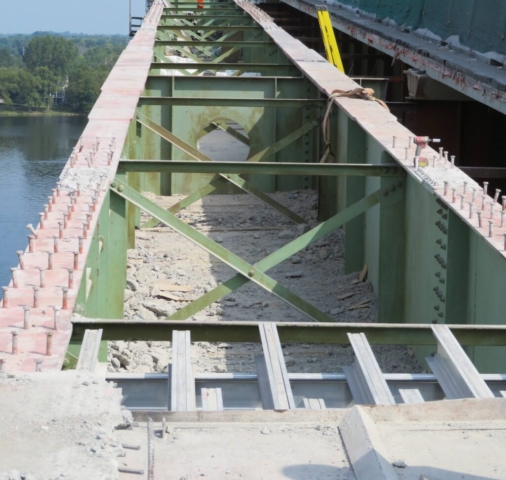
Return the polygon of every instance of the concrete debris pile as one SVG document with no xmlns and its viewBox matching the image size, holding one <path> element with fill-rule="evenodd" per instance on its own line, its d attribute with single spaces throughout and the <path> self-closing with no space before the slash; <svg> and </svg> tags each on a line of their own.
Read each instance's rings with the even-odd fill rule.
<svg viewBox="0 0 506 480">
<path fill-rule="evenodd" d="M 162 321 L 233 275 L 235 271 L 165 226 L 136 232 L 136 249 L 128 252 L 127 288 L 125 292 L 125 318 L 134 321 Z M 255 263 L 316 225 L 316 191 L 274 193 L 274 198 L 306 219 L 307 224 L 297 226 L 267 207 L 244 195 L 211 196 L 178 214 L 184 221 L 249 262 Z M 376 297 L 367 281 L 358 281 L 358 273 L 344 275 L 344 231 L 340 229 L 306 248 L 269 271 L 269 275 L 340 322 L 375 322 L 377 315 Z M 185 318 L 197 321 L 310 321 L 307 317 L 257 285 L 249 283 L 199 312 Z M 252 344 L 215 344 L 200 341 L 192 346 L 193 365 L 197 372 L 255 372 L 254 355 L 261 352 L 261 346 Z M 109 355 L 109 370 L 120 372 L 165 372 L 171 357 L 170 342 L 121 342 L 110 342 Z M 289 370 L 295 372 L 341 372 L 341 366 L 350 364 L 353 360 L 352 350 L 346 346 L 284 345 Z M 420 371 L 419 365 L 405 347 L 383 347 L 374 349 L 385 372 Z M 166 197 L 150 197 L 166 208 L 180 200 L 180 196 Z"/>
</svg>

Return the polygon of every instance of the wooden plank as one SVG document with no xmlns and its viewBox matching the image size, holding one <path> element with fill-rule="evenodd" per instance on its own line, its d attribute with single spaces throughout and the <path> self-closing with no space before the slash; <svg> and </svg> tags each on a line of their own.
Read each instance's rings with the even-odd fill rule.
<svg viewBox="0 0 506 480">
<path fill-rule="evenodd" d="M 261 355 L 255 355 L 255 361 L 257 373 L 257 378 L 259 391 L 262 404 L 264 410 L 274 410 L 274 405 L 266 364 L 265 357 L 262 353 Z"/>
<path fill-rule="evenodd" d="M 429 366 L 435 375 L 445 394 L 448 399 L 477 398 L 494 398 L 494 395 L 477 370 L 455 337 L 446 325 L 430 325 L 438 343 L 436 356 L 426 359 Z"/>
<path fill-rule="evenodd" d="M 420 391 L 417 389 L 399 389 L 399 392 L 405 404 L 413 404 L 424 403 L 424 400 L 422 396 Z"/>
<path fill-rule="evenodd" d="M 193 298 L 183 298 L 172 295 L 168 293 L 159 293 L 155 296 L 158 297 L 160 297 L 168 300 L 182 302 L 190 302 L 196 300 Z"/>
<path fill-rule="evenodd" d="M 78 370 L 87 370 L 93 372 L 95 371 L 98 359 L 98 355 L 103 331 L 102 329 L 92 330 L 86 329 L 76 368 Z"/>
<path fill-rule="evenodd" d="M 171 403 L 170 407 L 171 411 L 195 411 L 195 384 L 191 361 L 191 340 L 189 331 L 174 331 L 172 339 L 172 362 L 170 366 Z"/>
<path fill-rule="evenodd" d="M 276 410 L 284 410 L 296 408 L 284 360 L 278 333 L 275 324 L 269 322 L 259 323 L 259 329 L 264 355 L 256 357 L 260 392 L 263 399 L 264 409 L 272 408 Z M 272 398 L 272 402 L 268 399 Z"/>
<path fill-rule="evenodd" d="M 223 411 L 222 388 L 202 388 L 201 390 L 202 406 L 203 411 Z"/>
<path fill-rule="evenodd" d="M 303 399 L 304 407 L 307 409 L 326 409 L 326 407 L 324 399 L 319 398 L 305 398 Z"/>
<path fill-rule="evenodd" d="M 177 285 L 173 283 L 170 281 L 163 280 L 159 280 L 153 283 L 153 287 L 155 287 L 162 291 L 183 292 L 190 292 L 193 288 L 187 285 Z"/>
<path fill-rule="evenodd" d="M 356 404 L 385 405 L 395 405 L 395 401 L 385 380 L 372 350 L 364 334 L 361 333 L 357 334 L 348 334 L 349 339 L 355 353 L 356 359 L 352 366 L 342 368 L 345 374 L 353 397 Z"/>
</svg>

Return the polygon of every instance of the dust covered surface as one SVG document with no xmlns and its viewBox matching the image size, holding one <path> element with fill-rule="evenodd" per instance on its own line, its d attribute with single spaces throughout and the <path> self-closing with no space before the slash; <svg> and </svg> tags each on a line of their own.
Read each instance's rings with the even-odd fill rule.
<svg viewBox="0 0 506 480">
<path fill-rule="evenodd" d="M 0 480 L 51 480 L 55 479 L 90 480 L 101 479 L 106 480 L 118 478 L 117 457 L 123 454 L 122 446 L 115 437 L 115 429 L 127 427 L 131 420 L 130 412 L 121 409 L 121 392 L 103 379 L 88 372 L 67 371 L 15 375 L 0 374 Z"/>
<path fill-rule="evenodd" d="M 134 321 L 161 321 L 221 283 L 235 275 L 235 271 L 168 227 L 159 226 L 153 229 L 136 231 L 136 249 L 128 251 L 127 287 L 125 291 L 125 318 Z M 305 225 L 297 225 L 249 195 L 210 195 L 177 214 L 180 219 L 250 263 L 255 263 L 317 225 L 317 195 L 314 190 L 272 193 L 273 198 L 307 220 Z M 377 297 L 367 279 L 358 282 L 359 272 L 345 275 L 344 266 L 345 231 L 341 227 L 266 272 L 270 276 L 339 322 L 375 322 L 377 318 Z M 213 322 L 228 321 L 245 321 L 306 322 L 310 319 L 258 285 L 250 282 L 221 299 L 184 319 Z M 255 372 L 254 355 L 262 352 L 260 344 L 198 342 L 192 345 L 192 361 L 195 372 Z M 170 342 L 133 342 L 120 341 L 109 343 L 109 372 L 166 372 L 171 358 Z M 340 373 L 343 366 L 351 364 L 355 358 L 351 347 L 310 344 L 283 344 L 283 350 L 288 370 L 295 373 Z M 383 346 L 373 348 L 383 372 L 420 372 L 421 368 L 411 350 L 405 347 Z M 165 209 L 181 200 L 183 196 L 160 197 L 145 194 Z M 150 218 L 142 214 L 142 222 Z"/>
<path fill-rule="evenodd" d="M 284 479 L 301 480 L 356 480 L 353 470 L 347 458 L 339 432 L 337 422 L 322 422 L 284 423 L 280 422 L 252 423 L 238 421 L 231 423 L 224 421 L 213 423 L 170 423 L 170 419 L 162 439 L 160 423 L 155 424 L 154 446 L 155 450 L 154 471 L 154 478 L 162 480 L 195 480 L 199 479 L 218 480 L 280 480 Z M 141 443 L 140 451 L 129 451 L 125 460 L 125 465 L 137 467 L 141 462 L 147 445 L 141 440 L 147 437 L 145 424 L 140 423 L 139 428 L 121 432 L 121 440 L 125 443 Z"/>
</svg>

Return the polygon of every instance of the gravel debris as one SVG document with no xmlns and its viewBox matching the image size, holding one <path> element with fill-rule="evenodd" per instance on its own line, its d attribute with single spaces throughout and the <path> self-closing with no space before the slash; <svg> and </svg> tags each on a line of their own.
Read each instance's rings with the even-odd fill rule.
<svg viewBox="0 0 506 480">
<path fill-rule="evenodd" d="M 160 226 L 152 229 L 136 231 L 136 248 L 128 251 L 127 288 L 125 292 L 125 319 L 140 321 L 161 321 L 234 275 L 235 271 L 169 228 Z M 307 224 L 297 226 L 270 208 L 245 195 L 215 195 L 207 197 L 177 214 L 179 218 L 241 257 L 253 264 L 317 225 L 317 195 L 315 191 L 276 192 L 272 197 L 304 218 Z M 368 281 L 356 282 L 360 272 L 344 275 L 344 229 L 339 229 L 309 246 L 267 272 L 273 278 L 339 322 L 375 322 L 377 317 L 377 298 Z M 308 318 L 256 284 L 250 282 L 187 319 L 204 322 L 245 321 L 308 322 Z M 195 373 L 214 372 L 255 373 L 254 355 L 261 353 L 261 344 L 245 343 L 218 344 L 209 342 L 194 342 L 192 346 L 192 360 Z M 118 341 L 109 343 L 109 372 L 166 372 L 171 359 L 171 342 L 133 342 Z M 350 346 L 306 344 L 282 344 L 288 370 L 293 373 L 339 373 L 355 359 Z M 421 372 L 421 366 L 405 346 L 379 346 L 373 348 L 383 372 Z M 180 200 L 183 196 L 161 197 L 145 194 L 165 209 Z M 150 218 L 143 214 L 141 222 Z"/>
</svg>

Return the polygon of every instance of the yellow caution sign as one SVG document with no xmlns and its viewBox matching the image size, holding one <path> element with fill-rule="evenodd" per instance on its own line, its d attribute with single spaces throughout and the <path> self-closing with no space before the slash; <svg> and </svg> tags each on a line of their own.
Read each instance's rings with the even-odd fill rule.
<svg viewBox="0 0 506 480">
<path fill-rule="evenodd" d="M 317 6 L 316 9 L 325 49 L 328 61 L 342 72 L 344 73 L 344 69 L 337 44 L 333 27 L 331 22 L 329 13 L 326 6 Z"/>
</svg>

